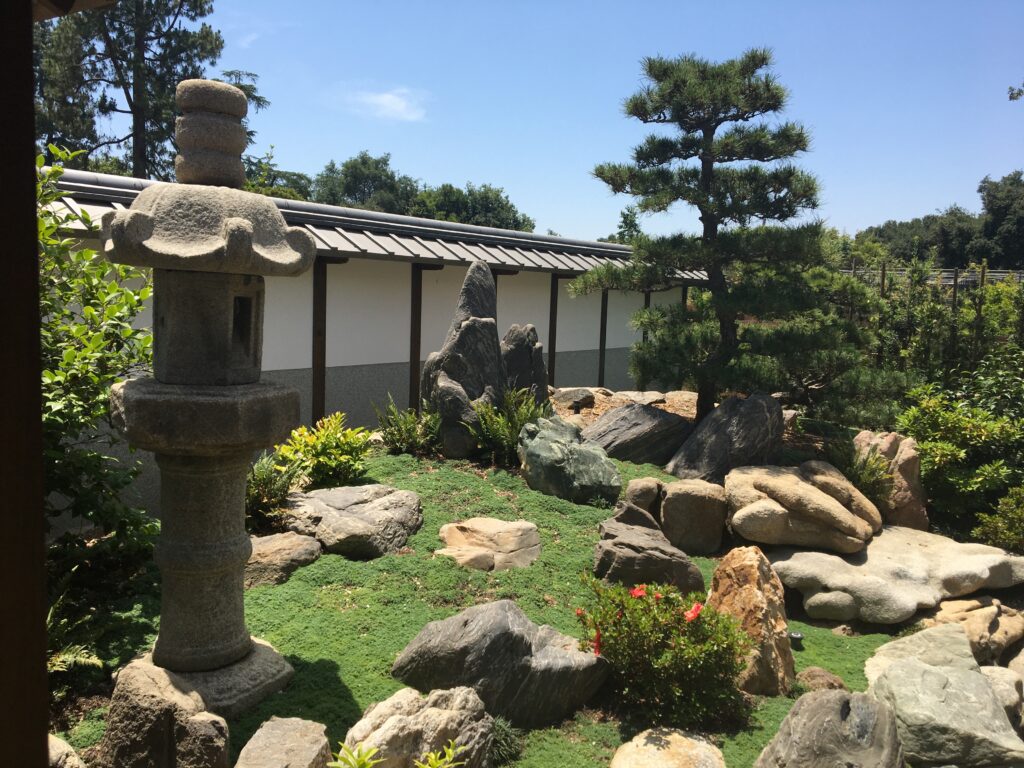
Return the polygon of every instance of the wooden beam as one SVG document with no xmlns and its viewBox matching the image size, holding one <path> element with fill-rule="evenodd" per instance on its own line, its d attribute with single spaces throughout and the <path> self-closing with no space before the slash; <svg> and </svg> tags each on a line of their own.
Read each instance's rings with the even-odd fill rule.
<svg viewBox="0 0 1024 768">
<path fill-rule="evenodd" d="M 556 354 L 557 322 L 559 291 L 559 277 L 558 273 L 552 273 L 550 283 L 549 324 L 548 347 L 548 360 L 547 367 L 549 384 L 555 387 Z"/>
<path fill-rule="evenodd" d="M 5 765 L 41 768 L 47 765 L 48 696 L 46 670 L 46 601 L 41 418 L 38 249 L 35 207 L 33 73 L 32 4 L 20 0 L 0 4 L 0 27 L 3 31 L 5 70 L 0 89 L 0 99 L 5 106 L 4 140 L 0 145 L 0 219 L 8 250 L 0 264 L 0 284 L 11 293 L 0 304 L 0 325 L 4 330 L 4 349 L 17 362 L 4 372 L 3 425 L 8 438 L 0 443 L 0 473 L 5 491 L 6 535 L 16 545 L 8 547 L 0 561 L 0 583 L 4 584 L 4 674 L 0 676 L 0 700 L 7 702 L 0 726 Z"/>
<path fill-rule="evenodd" d="M 312 382 L 311 419 L 314 424 L 325 416 L 326 378 L 326 295 L 327 261 L 318 253 L 313 265 L 313 306 L 312 329 Z"/>
<path fill-rule="evenodd" d="M 601 293 L 601 311 L 600 318 L 598 386 L 603 388 L 605 379 L 605 373 L 607 334 L 608 310 L 608 290 L 604 289 Z"/>
</svg>

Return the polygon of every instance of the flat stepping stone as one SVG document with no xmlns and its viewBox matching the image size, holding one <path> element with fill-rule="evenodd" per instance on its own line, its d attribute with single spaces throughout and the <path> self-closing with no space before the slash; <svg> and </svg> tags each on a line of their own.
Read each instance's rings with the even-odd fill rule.
<svg viewBox="0 0 1024 768">
<path fill-rule="evenodd" d="M 528 566 L 539 557 L 541 548 L 539 535 L 536 525 L 527 521 L 504 521 L 492 518 L 476 517 L 464 521 L 446 524 L 440 528 L 439 537 L 448 545 L 434 554 L 451 557 L 462 566 L 485 571 L 497 571 Z"/>
<path fill-rule="evenodd" d="M 285 582 L 296 569 L 316 561 L 322 553 L 321 545 L 315 538 L 290 531 L 289 532 L 251 538 L 253 550 L 245 568 L 245 587 L 249 588 L 261 585 L 279 584 Z"/>
</svg>

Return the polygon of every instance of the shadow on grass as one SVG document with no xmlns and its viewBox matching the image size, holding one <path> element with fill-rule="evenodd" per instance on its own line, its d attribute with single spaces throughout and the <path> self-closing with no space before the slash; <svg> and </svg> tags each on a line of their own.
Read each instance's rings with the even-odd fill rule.
<svg viewBox="0 0 1024 768">
<path fill-rule="evenodd" d="M 241 750 L 262 723 L 274 716 L 302 718 L 326 725 L 328 738 L 333 752 L 338 750 L 338 742 L 343 740 L 349 729 L 360 719 L 362 712 L 352 693 L 341 677 L 338 663 L 328 659 L 309 661 L 294 655 L 286 655 L 287 660 L 295 670 L 295 676 L 284 690 L 266 699 L 254 708 L 229 721 L 231 759 L 233 764 Z"/>
</svg>

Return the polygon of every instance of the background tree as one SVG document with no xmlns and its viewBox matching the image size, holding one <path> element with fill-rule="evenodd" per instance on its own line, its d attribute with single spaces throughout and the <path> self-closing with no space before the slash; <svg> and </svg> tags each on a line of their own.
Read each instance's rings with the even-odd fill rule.
<svg viewBox="0 0 1024 768">
<path fill-rule="evenodd" d="M 679 373 L 695 382 L 698 392 L 697 419 L 710 413 L 741 350 L 740 315 L 752 314 L 764 319 L 793 311 L 794 301 L 782 302 L 782 294 L 799 286 L 805 268 L 821 260 L 817 224 L 794 227 L 768 226 L 766 222 L 784 222 L 817 205 L 817 185 L 812 176 L 783 161 L 808 148 L 807 132 L 795 122 L 746 124 L 783 109 L 787 92 L 767 70 L 773 59 L 767 49 L 751 49 L 738 58 L 717 64 L 691 55 L 673 59 L 650 57 L 642 61 L 647 84 L 625 102 L 626 114 L 645 123 L 673 126 L 678 132 L 673 136 L 653 135 L 634 149 L 632 164 L 600 164 L 593 172 L 616 192 L 635 195 L 640 212 L 664 211 L 679 200 L 697 208 L 703 228 L 700 234 L 634 240 L 634 258 L 626 269 L 607 268 L 588 273 L 574 282 L 573 290 L 580 292 L 608 287 L 659 289 L 675 283 L 678 269 L 705 270 L 708 276 L 710 322 L 674 323 L 663 313 L 652 310 L 639 319 L 658 343 L 670 342 L 680 353 L 674 357 Z M 743 276 L 760 272 L 771 286 L 767 293 L 748 290 Z"/>
<path fill-rule="evenodd" d="M 536 222 L 530 217 L 518 211 L 501 188 L 486 184 L 477 186 L 469 182 L 464 190 L 446 183 L 436 187 L 425 187 L 412 201 L 408 213 L 413 216 L 507 229 L 532 232 Z"/>
<path fill-rule="evenodd" d="M 390 166 L 390 153 L 375 157 L 365 150 L 338 166 L 332 159 L 314 179 L 312 191 L 313 201 L 333 205 L 346 206 L 392 213 L 406 213 L 420 189 L 417 181 L 411 177 L 398 173 Z"/>
<path fill-rule="evenodd" d="M 274 145 L 263 155 L 258 157 L 250 155 L 243 155 L 246 178 L 245 189 L 264 195 L 288 199 L 308 200 L 312 197 L 313 181 L 307 174 L 280 169 L 274 160 Z"/>
<path fill-rule="evenodd" d="M 996 181 L 987 176 L 979 184 L 978 191 L 982 199 L 981 236 L 987 241 L 985 254 L 991 267 L 1009 269 L 1024 269 L 1024 174 L 1019 169 Z"/>
</svg>

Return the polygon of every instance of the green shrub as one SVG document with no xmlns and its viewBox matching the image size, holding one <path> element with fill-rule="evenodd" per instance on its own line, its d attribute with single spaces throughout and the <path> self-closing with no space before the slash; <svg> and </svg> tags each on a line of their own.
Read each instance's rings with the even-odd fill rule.
<svg viewBox="0 0 1024 768">
<path fill-rule="evenodd" d="M 922 459 L 922 480 L 929 498 L 932 519 L 938 526 L 958 535 L 968 534 L 976 525 L 980 514 L 991 514 L 998 500 L 1005 496 L 1009 488 L 1024 483 L 1024 422 L 995 415 L 969 401 L 970 392 L 950 393 L 931 385 L 913 390 L 910 394 L 915 402 L 900 418 L 898 425 L 900 430 L 918 441 Z"/>
<path fill-rule="evenodd" d="M 592 610 L 577 609 L 577 615 L 587 634 L 583 644 L 607 660 L 611 670 L 610 681 L 618 700 L 631 715 L 641 715 L 646 721 L 682 727 L 704 728 L 744 720 L 748 712 L 744 698 L 736 686 L 736 677 L 745 665 L 744 656 L 750 640 L 738 627 L 734 619 L 702 604 L 703 594 L 682 595 L 676 587 L 655 584 L 639 585 L 631 589 L 586 578 L 596 599 Z"/>
<path fill-rule="evenodd" d="M 494 718 L 491 745 L 489 752 L 489 761 L 492 766 L 501 766 L 513 763 L 521 755 L 524 745 L 525 736 L 523 731 L 515 727 L 504 717 L 498 716 Z"/>
<path fill-rule="evenodd" d="M 960 383 L 955 394 L 959 398 L 996 416 L 1001 416 L 1018 421 L 1024 421 L 1024 350 L 1013 344 L 1008 345 L 990 353 L 983 358 L 973 373 L 968 372 L 961 374 Z"/>
<path fill-rule="evenodd" d="M 971 532 L 982 542 L 1024 555 L 1024 486 L 1017 486 L 998 502 L 994 513 L 980 513 L 978 517 L 979 525 Z"/>
<path fill-rule="evenodd" d="M 523 426 L 551 414 L 551 407 L 547 401 L 538 404 L 531 389 L 516 389 L 507 391 L 502 401 L 498 407 L 486 402 L 474 404 L 474 409 L 480 423 L 469 427 L 481 453 L 489 456 L 494 466 L 514 466 L 518 464 L 517 454 L 518 438 Z"/>
<path fill-rule="evenodd" d="M 422 413 L 418 414 L 415 409 L 399 410 L 389 393 L 388 402 L 383 411 L 374 406 L 384 444 L 391 454 L 427 455 L 434 451 L 439 443 L 439 415 L 428 408 L 425 402 L 422 407 Z"/>
<path fill-rule="evenodd" d="M 374 758 L 379 750 L 375 747 L 366 748 L 361 744 L 357 744 L 354 750 L 341 743 L 339 752 L 335 754 L 335 760 L 327 764 L 327 768 L 369 768 L 385 762 L 386 758 Z M 430 752 L 422 756 L 422 760 L 414 760 L 415 768 L 458 768 L 465 765 L 464 761 L 455 761 L 458 754 L 465 750 L 465 746 L 456 746 L 454 741 L 450 740 L 443 749 Z"/>
<path fill-rule="evenodd" d="M 295 472 L 305 489 L 347 485 L 360 478 L 364 471 L 363 458 L 367 452 L 369 433 L 363 428 L 345 429 L 345 414 L 337 412 L 318 421 L 312 430 L 304 426 L 293 430 L 289 440 L 277 447 L 277 454 L 282 462 L 281 466 Z"/>
<path fill-rule="evenodd" d="M 852 440 L 848 437 L 833 439 L 827 442 L 825 450 L 827 460 L 844 474 L 848 480 L 874 504 L 879 507 L 889 495 L 892 489 L 893 477 L 889 469 L 889 461 L 873 447 L 866 453 L 858 452 Z"/>
<path fill-rule="evenodd" d="M 297 467 L 293 465 L 281 465 L 277 456 L 272 453 L 263 452 L 250 468 L 247 479 L 246 494 L 246 511 L 247 525 L 252 531 L 267 532 L 277 530 L 280 515 L 276 512 L 282 505 L 297 479 Z"/>
</svg>

